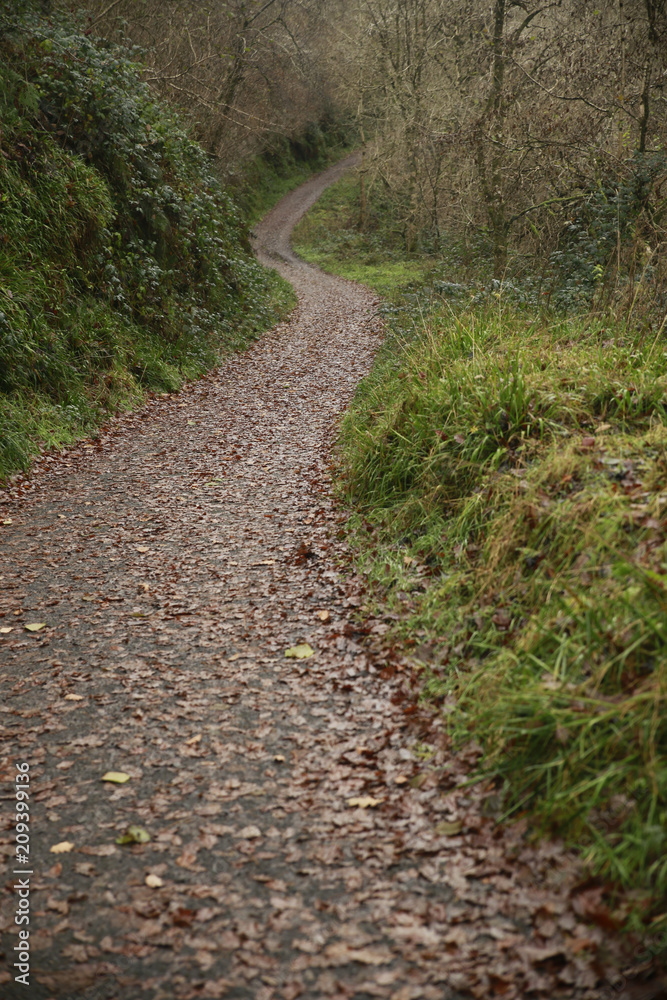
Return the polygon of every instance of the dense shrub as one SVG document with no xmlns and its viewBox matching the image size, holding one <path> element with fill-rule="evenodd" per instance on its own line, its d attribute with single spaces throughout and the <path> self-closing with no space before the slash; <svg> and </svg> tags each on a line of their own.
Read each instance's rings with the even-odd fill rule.
<svg viewBox="0 0 667 1000">
<path fill-rule="evenodd" d="M 57 443 L 97 423 L 107 411 L 147 389 L 171 389 L 214 364 L 221 350 L 237 347 L 274 320 L 276 299 L 286 300 L 284 287 L 254 261 L 241 214 L 216 179 L 205 153 L 189 136 L 183 122 L 167 107 L 155 101 L 140 77 L 137 55 L 89 37 L 76 23 L 62 16 L 45 16 L 30 3 L 18 11 L 12 2 L 0 6 L 0 475 L 26 463 L 39 442 Z"/>
</svg>

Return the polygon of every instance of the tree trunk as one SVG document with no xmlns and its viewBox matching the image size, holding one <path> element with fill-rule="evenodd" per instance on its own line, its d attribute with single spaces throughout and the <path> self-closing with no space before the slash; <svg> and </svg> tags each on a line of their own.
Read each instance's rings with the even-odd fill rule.
<svg viewBox="0 0 667 1000">
<path fill-rule="evenodd" d="M 361 232 L 366 231 L 368 221 L 367 214 L 366 174 L 367 170 L 366 163 L 366 154 L 365 137 L 362 129 L 362 154 L 360 170 L 360 201 L 359 222 L 358 227 Z"/>
</svg>

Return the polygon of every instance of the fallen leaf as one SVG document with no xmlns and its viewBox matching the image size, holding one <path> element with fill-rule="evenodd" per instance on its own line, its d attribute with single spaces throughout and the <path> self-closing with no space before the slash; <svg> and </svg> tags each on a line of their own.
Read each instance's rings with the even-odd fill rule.
<svg viewBox="0 0 667 1000">
<path fill-rule="evenodd" d="M 440 836 L 454 836 L 461 832 L 463 825 L 461 821 L 442 821 L 436 825 L 435 832 Z"/>
<path fill-rule="evenodd" d="M 74 865 L 74 871 L 79 874 L 89 877 L 94 877 L 97 873 L 97 872 L 93 864 L 89 862 L 79 862 Z"/>
<path fill-rule="evenodd" d="M 362 808 L 373 808 L 382 803 L 385 800 L 376 798 L 369 796 L 363 796 L 359 797 L 354 797 L 347 800 L 348 806 Z"/>
<path fill-rule="evenodd" d="M 185 741 L 186 745 L 192 745 L 196 744 L 200 742 L 203 734 L 199 733 Z"/>
<path fill-rule="evenodd" d="M 123 772 L 108 771 L 104 774 L 100 780 L 118 784 L 123 784 L 130 780 L 130 775 Z"/>
<path fill-rule="evenodd" d="M 0 627 L 0 633 L 5 634 L 7 634 L 14 630 L 13 629 L 12 627 L 3 626 L 5 627 Z"/>
<path fill-rule="evenodd" d="M 12 519 L 10 518 L 6 519 L 3 519 L 2 523 L 5 525 L 9 525 L 13 523 Z"/>
<path fill-rule="evenodd" d="M 69 693 L 64 696 L 65 700 L 72 701 L 81 701 L 85 698 L 79 694 Z"/>
<path fill-rule="evenodd" d="M 242 839 L 254 839 L 258 838 L 262 836 L 260 829 L 256 826 L 251 825 L 242 829 L 236 836 Z"/>
<path fill-rule="evenodd" d="M 367 948 L 352 948 L 343 942 L 335 942 L 325 948 L 324 955 L 330 961 L 336 964 L 346 964 L 350 962 L 357 962 L 361 964 L 377 966 L 390 963 L 392 959 L 391 953 Z"/>
<path fill-rule="evenodd" d="M 121 845 L 131 844 L 135 843 L 140 844 L 147 843 L 151 840 L 151 836 L 145 828 L 135 825 L 130 825 L 124 834 L 115 839 L 116 844 Z"/>
<path fill-rule="evenodd" d="M 314 651 L 307 642 L 302 644 L 288 648 L 285 652 L 285 657 L 290 658 L 305 659 L 314 655 Z"/>
<path fill-rule="evenodd" d="M 80 848 L 81 853 L 100 857 L 109 856 L 117 852 L 116 846 L 112 844 L 101 844 L 103 845 L 87 846 Z"/>
<path fill-rule="evenodd" d="M 408 782 L 408 777 L 404 775 L 397 775 L 394 780 L 395 783 L 400 785 Z"/>
<path fill-rule="evenodd" d="M 135 550 L 140 553 L 144 553 L 149 551 L 149 546 L 143 545 L 135 545 Z"/>
<path fill-rule="evenodd" d="M 278 755 L 274 755 L 273 760 L 280 763 L 285 762 L 286 759 L 284 755 L 280 754 Z"/>
<path fill-rule="evenodd" d="M 161 888 L 164 884 L 163 880 L 158 876 L 153 874 L 148 874 L 145 879 L 145 883 L 148 887 L 153 888 Z"/>
<path fill-rule="evenodd" d="M 329 620 L 330 614 L 328 610 L 321 610 L 317 612 L 317 614 L 321 621 L 325 622 Z"/>
<path fill-rule="evenodd" d="M 597 942 L 593 938 L 579 937 L 574 937 L 569 942 L 569 948 L 572 953 L 576 955 L 583 950 L 589 950 L 595 952 L 598 946 Z"/>
<path fill-rule="evenodd" d="M 24 626 L 25 629 L 31 632 L 35 632 L 39 631 L 45 627 L 46 627 L 46 623 L 31 623 Z"/>
<path fill-rule="evenodd" d="M 63 853 L 68 853 L 73 850 L 75 845 L 71 842 L 67 841 L 63 841 L 54 845 L 50 847 L 50 853 L 58 854 Z"/>
</svg>

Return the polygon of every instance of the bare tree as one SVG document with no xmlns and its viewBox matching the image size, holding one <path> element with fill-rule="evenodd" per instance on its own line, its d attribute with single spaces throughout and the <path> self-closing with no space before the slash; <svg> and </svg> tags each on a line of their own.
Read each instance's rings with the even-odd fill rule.
<svg viewBox="0 0 667 1000">
<path fill-rule="evenodd" d="M 294 135 L 308 123 L 319 118 L 330 101 L 326 82 L 319 71 L 316 47 L 319 3 L 312 0 L 125 0 L 60 0 L 62 6 L 91 9 L 91 31 L 137 45 L 143 49 L 147 81 L 162 95 L 184 108 L 197 123 L 199 135 L 211 153 L 230 166 L 256 151 L 267 134 Z"/>
</svg>

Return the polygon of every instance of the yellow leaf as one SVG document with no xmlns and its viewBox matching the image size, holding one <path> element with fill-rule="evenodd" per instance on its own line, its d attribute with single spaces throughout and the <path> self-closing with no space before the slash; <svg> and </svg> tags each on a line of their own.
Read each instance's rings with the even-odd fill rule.
<svg viewBox="0 0 667 1000">
<path fill-rule="evenodd" d="M 407 783 L 409 779 L 404 775 L 397 775 L 394 780 L 396 784 L 403 784 Z"/>
<path fill-rule="evenodd" d="M 330 614 L 328 610 L 322 610 L 317 612 L 317 616 L 319 617 L 321 621 L 325 622 L 330 619 Z"/>
<path fill-rule="evenodd" d="M 84 700 L 83 696 L 73 693 L 69 693 L 64 696 L 65 700 L 72 701 L 80 701 Z"/>
<path fill-rule="evenodd" d="M 148 887 L 153 888 L 159 888 L 163 886 L 163 880 L 159 876 L 152 874 L 148 874 L 145 879 L 145 883 Z"/>
<path fill-rule="evenodd" d="M 385 800 L 376 798 L 369 796 L 364 796 L 360 797 L 354 797 L 347 800 L 348 806 L 362 808 L 372 808 L 382 803 Z"/>
<path fill-rule="evenodd" d="M 132 844 L 136 843 L 141 844 L 149 842 L 152 838 L 146 829 L 140 826 L 130 825 L 127 829 L 125 833 L 120 836 L 116 839 L 116 844 L 121 845 Z"/>
<path fill-rule="evenodd" d="M 46 623 L 32 623 L 24 625 L 25 629 L 32 632 L 36 632 L 46 627 Z"/>
<path fill-rule="evenodd" d="M 75 845 L 73 843 L 66 841 L 53 845 L 50 849 L 50 852 L 56 854 L 64 853 L 68 853 L 73 850 Z"/>
<path fill-rule="evenodd" d="M 454 836 L 461 832 L 463 825 L 461 821 L 442 821 L 434 828 L 438 836 Z"/>
<path fill-rule="evenodd" d="M 280 763 L 285 762 L 286 759 L 284 755 L 280 754 L 273 756 L 273 760 Z"/>
<path fill-rule="evenodd" d="M 287 649 L 285 652 L 285 657 L 291 658 L 304 659 L 308 658 L 314 655 L 314 651 L 309 644 L 305 643 Z"/>
<path fill-rule="evenodd" d="M 118 784 L 123 784 L 130 780 L 130 775 L 123 772 L 110 771 L 105 773 L 100 780 Z"/>
<path fill-rule="evenodd" d="M 0 627 L 0 633 L 5 634 L 11 633 L 10 632 L 14 629 L 11 627 L 4 626 L 5 627 Z"/>
<path fill-rule="evenodd" d="M 9 525 L 13 523 L 12 519 L 10 518 L 6 519 L 3 519 L 2 523 L 5 525 Z"/>
</svg>

